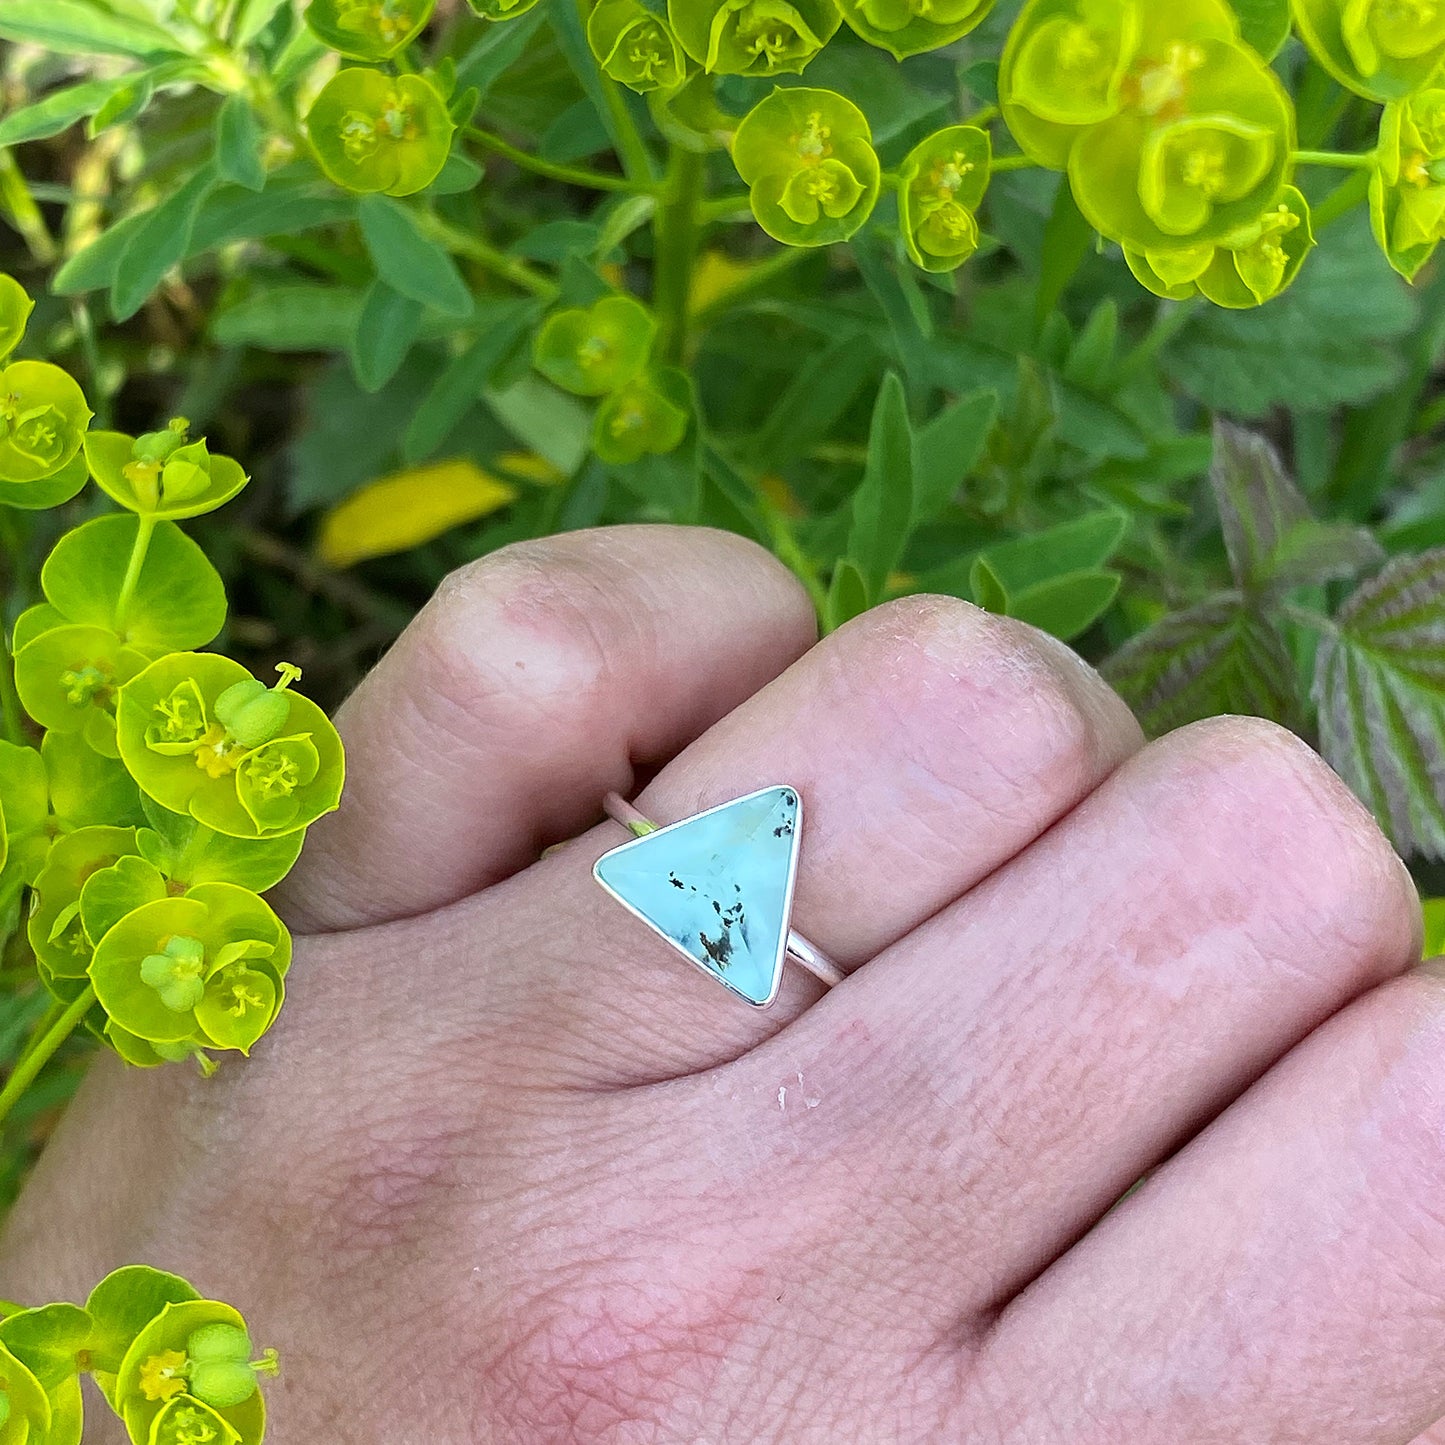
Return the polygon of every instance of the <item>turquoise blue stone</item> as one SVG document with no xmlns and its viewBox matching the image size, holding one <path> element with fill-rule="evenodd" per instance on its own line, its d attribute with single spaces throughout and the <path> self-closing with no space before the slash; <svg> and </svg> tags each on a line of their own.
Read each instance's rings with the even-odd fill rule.
<svg viewBox="0 0 1445 1445">
<path fill-rule="evenodd" d="M 604 855 L 594 866 L 594 876 L 613 895 L 689 959 L 748 1002 L 763 1008 L 774 1000 L 780 981 L 786 947 L 800 828 L 800 800 L 794 788 L 775 785 L 628 842 Z"/>
</svg>

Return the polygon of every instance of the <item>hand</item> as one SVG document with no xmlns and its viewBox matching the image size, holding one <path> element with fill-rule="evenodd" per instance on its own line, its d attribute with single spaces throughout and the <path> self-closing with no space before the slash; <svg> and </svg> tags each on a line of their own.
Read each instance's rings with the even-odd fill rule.
<svg viewBox="0 0 1445 1445">
<path fill-rule="evenodd" d="M 270 1393 L 276 1441 L 777 1445 L 1399 1444 L 1445 1412 L 1445 983 L 1419 958 L 1418 911 L 1409 877 L 1364 812 L 1309 749 L 1263 721 L 1215 719 L 1145 747 L 1124 705 L 1063 646 L 951 599 L 915 598 L 880 608 L 816 646 L 807 601 L 777 564 L 735 537 L 671 528 L 622 528 L 509 548 L 453 577 L 342 712 L 353 775 L 342 811 L 317 829 L 284 899 L 300 939 L 290 1003 L 255 1057 L 209 1080 L 98 1063 L 14 1214 L 0 1269 L 6 1295 L 76 1298 L 108 1267 L 135 1260 L 175 1269 L 241 1307 L 284 1366 Z M 853 975 L 829 995 L 794 968 L 773 1011 L 756 1014 L 681 961 L 594 885 L 590 863 L 626 835 L 599 815 L 602 795 L 649 779 L 639 806 L 666 821 L 774 781 L 796 785 L 806 806 L 795 921 Z"/>
</svg>

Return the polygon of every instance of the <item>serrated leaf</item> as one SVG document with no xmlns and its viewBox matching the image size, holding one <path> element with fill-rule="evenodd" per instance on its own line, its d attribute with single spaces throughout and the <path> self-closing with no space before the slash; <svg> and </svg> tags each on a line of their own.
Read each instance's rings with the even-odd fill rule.
<svg viewBox="0 0 1445 1445">
<path fill-rule="evenodd" d="M 397 292 L 452 316 L 466 317 L 473 308 L 472 297 L 450 256 L 439 244 L 424 234 L 406 206 L 383 195 L 365 195 L 357 205 L 363 237 L 379 275 Z"/>
<path fill-rule="evenodd" d="M 1219 419 L 1214 425 L 1214 450 L 1210 476 L 1231 569 L 1239 586 L 1253 593 L 1273 593 L 1351 576 L 1383 559 L 1383 551 L 1368 529 L 1342 524 L 1323 524 L 1314 520 L 1305 497 L 1285 469 L 1277 450 L 1263 437 Z"/>
<path fill-rule="evenodd" d="M 1392 272 L 1376 246 L 1362 217 L 1344 218 L 1331 228 L 1329 243 L 1313 254 L 1290 289 L 1266 306 L 1243 312 L 1200 305 L 1182 331 L 1162 352 L 1164 367 L 1186 391 L 1210 408 L 1244 418 L 1262 417 L 1279 404 L 1297 411 L 1321 411 L 1345 403 L 1358 403 L 1380 394 L 1400 377 L 1405 364 L 1399 341 L 1413 326 L 1419 309 L 1406 284 Z"/>
<path fill-rule="evenodd" d="M 420 332 L 423 309 L 421 303 L 397 292 L 379 278 L 368 290 L 361 306 L 350 350 L 353 372 L 359 384 L 368 392 L 378 392 L 395 373 Z"/>
<path fill-rule="evenodd" d="M 251 191 L 262 191 L 266 181 L 266 173 L 261 156 L 263 134 L 255 113 L 244 95 L 237 93 L 228 97 L 217 113 L 215 167 L 220 181 L 237 184 Z"/>
<path fill-rule="evenodd" d="M 1238 594 L 1219 594 L 1190 609 L 1168 615 L 1131 641 L 1104 664 L 1103 673 L 1135 711 L 1146 732 L 1156 736 L 1193 721 L 1218 714 L 1235 713 L 1263 716 L 1297 729 L 1303 719 L 1295 666 L 1285 641 L 1270 621 L 1248 608 Z"/>
<path fill-rule="evenodd" d="M 1445 548 L 1394 559 L 1353 593 L 1339 610 L 1318 651 L 1314 691 L 1319 708 L 1321 746 L 1325 756 L 1370 807 L 1401 851 L 1438 859 L 1445 856 Z"/>
<path fill-rule="evenodd" d="M 0 38 L 31 43 L 56 52 L 86 55 L 98 53 L 140 57 L 161 53 L 177 53 L 184 49 L 169 31 L 135 16 L 118 14 L 82 0 L 6 0 L 0 8 Z"/>
<path fill-rule="evenodd" d="M 910 533 L 913 508 L 912 463 L 913 438 L 903 386 L 895 372 L 885 376 L 873 409 L 864 476 L 852 499 L 852 520 L 845 553 L 862 575 L 870 604 L 882 600 L 889 578 L 900 561 Z"/>
</svg>

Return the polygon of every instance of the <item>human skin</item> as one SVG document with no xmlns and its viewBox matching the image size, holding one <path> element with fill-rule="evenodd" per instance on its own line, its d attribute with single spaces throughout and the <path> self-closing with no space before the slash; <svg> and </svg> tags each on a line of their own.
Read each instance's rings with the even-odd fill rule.
<svg viewBox="0 0 1445 1445">
<path fill-rule="evenodd" d="M 352 771 L 341 812 L 317 826 L 279 904 L 299 933 L 287 1009 L 253 1057 L 204 1082 L 182 1067 L 141 1073 L 101 1059 L 37 1168 L 0 1244 L 0 1293 L 23 1299 L 79 1298 L 110 1267 L 137 1260 L 176 1270 L 239 1307 L 284 1367 L 268 1390 L 275 1441 L 516 1445 L 1174 1445 L 1402 1445 L 1445 1411 L 1445 981 L 1419 959 L 1418 908 L 1409 877 L 1365 812 L 1305 745 L 1258 719 L 1215 719 L 1146 745 L 1124 705 L 1068 650 L 1026 627 L 945 598 L 908 598 L 862 617 L 816 645 L 811 608 L 791 577 L 757 548 L 723 533 L 658 527 L 580 533 L 507 549 L 452 577 L 340 714 Z M 666 821 L 776 781 L 798 788 L 805 808 L 795 924 L 850 971 L 830 994 L 793 969 L 773 1010 L 752 1011 L 680 960 L 594 885 L 591 862 L 627 835 L 599 809 L 610 788 Z"/>
</svg>

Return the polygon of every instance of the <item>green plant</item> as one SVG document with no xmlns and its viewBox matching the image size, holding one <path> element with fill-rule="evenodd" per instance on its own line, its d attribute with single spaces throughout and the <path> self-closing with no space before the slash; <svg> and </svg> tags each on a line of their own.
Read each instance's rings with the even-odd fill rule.
<svg viewBox="0 0 1445 1445">
<path fill-rule="evenodd" d="M 130 1439 L 148 1445 L 259 1445 L 265 1430 L 265 1409 L 258 1378 L 278 1372 L 276 1352 L 255 1353 L 243 1317 L 228 1305 L 204 1298 L 181 1277 L 143 1266 L 128 1266 L 112 1272 L 94 1288 L 83 1307 L 63 1302 L 25 1308 L 0 1301 L 0 1440 L 12 1445 L 80 1445 L 83 1435 L 82 1376 L 90 1375 L 106 1405 L 123 1420 Z"/>
</svg>

